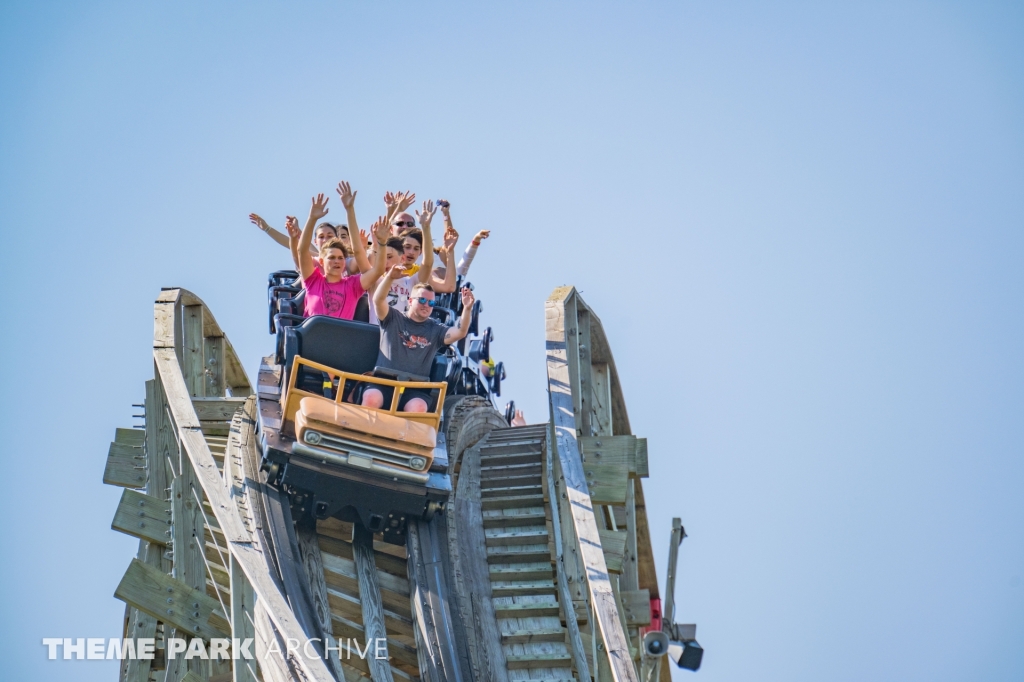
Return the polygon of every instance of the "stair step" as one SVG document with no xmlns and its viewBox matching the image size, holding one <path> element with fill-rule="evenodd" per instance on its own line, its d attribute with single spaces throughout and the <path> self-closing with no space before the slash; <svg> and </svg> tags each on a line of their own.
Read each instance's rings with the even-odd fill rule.
<svg viewBox="0 0 1024 682">
<path fill-rule="evenodd" d="M 511 475 L 535 473 L 539 475 L 542 471 L 542 464 L 539 462 L 530 462 L 522 464 L 502 465 L 483 467 L 480 469 L 482 479 Z"/>
<path fill-rule="evenodd" d="M 539 452 L 525 452 L 520 451 L 512 453 L 488 456 L 481 456 L 480 461 L 481 467 L 489 467 L 519 464 L 539 464 L 541 460 L 541 456 Z"/>
<path fill-rule="evenodd" d="M 542 564 L 537 566 L 517 567 L 491 567 L 489 573 L 491 581 L 502 580 L 544 580 L 553 578 L 553 570 L 550 564 Z"/>
<path fill-rule="evenodd" d="M 483 516 L 483 524 L 485 529 L 502 527 L 517 526 L 521 526 L 542 525 L 546 524 L 546 515 L 544 511 L 534 511 L 516 515 L 505 515 Z"/>
<path fill-rule="evenodd" d="M 538 642 L 564 642 L 565 638 L 565 630 L 560 628 L 558 629 L 518 630 L 507 633 L 502 633 L 501 638 L 502 644 L 522 644 Z"/>
<path fill-rule="evenodd" d="M 500 532 L 489 533 L 485 531 L 485 544 L 489 547 L 515 545 L 531 545 L 546 544 L 548 540 L 548 533 L 546 527 L 541 529 L 522 531 Z"/>
<path fill-rule="evenodd" d="M 568 653 L 554 654 L 539 654 L 513 655 L 506 655 L 507 666 L 509 670 L 517 670 L 535 668 L 559 668 L 571 666 L 571 658 Z"/>
<path fill-rule="evenodd" d="M 539 485 L 534 485 L 507 487 L 500 488 L 482 489 L 480 492 L 482 498 L 507 497 L 515 497 L 527 495 L 542 495 L 542 487 Z"/>
<path fill-rule="evenodd" d="M 519 487 L 530 485 L 541 486 L 541 477 L 539 473 L 533 473 L 511 476 L 486 478 L 482 478 L 480 485 L 481 490 L 497 488 Z"/>
<path fill-rule="evenodd" d="M 510 564 L 521 563 L 533 563 L 545 561 L 550 561 L 551 557 L 550 550 L 546 544 L 542 547 L 538 545 L 534 548 L 526 550 L 514 551 L 509 551 L 509 546 L 487 547 L 487 563 L 494 564 L 506 563 Z"/>
<path fill-rule="evenodd" d="M 492 430 L 487 437 L 487 442 L 492 442 L 498 440 L 519 440 L 541 438 L 546 437 L 548 429 L 546 425 L 539 425 L 536 427 L 519 427 L 511 429 Z"/>
<path fill-rule="evenodd" d="M 546 581 L 540 580 L 519 582 L 508 585 L 491 585 L 492 597 L 536 596 L 539 595 L 556 595 L 556 587 L 550 578 Z"/>
<path fill-rule="evenodd" d="M 483 510 L 518 508 L 535 507 L 544 505 L 544 498 L 542 494 L 535 494 L 531 495 L 520 495 L 505 497 L 486 497 L 481 499 L 481 506 Z"/>
<path fill-rule="evenodd" d="M 505 618 L 519 618 L 532 617 L 555 616 L 559 616 L 559 605 L 554 602 L 534 602 L 530 603 L 506 604 L 494 604 L 496 618 L 500 619 Z"/>
</svg>

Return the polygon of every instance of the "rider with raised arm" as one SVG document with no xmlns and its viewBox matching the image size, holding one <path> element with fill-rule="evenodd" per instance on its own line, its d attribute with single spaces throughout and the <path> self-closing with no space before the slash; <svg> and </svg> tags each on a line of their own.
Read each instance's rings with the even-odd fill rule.
<svg viewBox="0 0 1024 682">
<path fill-rule="evenodd" d="M 319 249 L 330 239 L 339 239 L 345 247 L 347 253 L 346 268 L 348 275 L 363 271 L 352 256 L 352 248 L 348 226 L 343 224 L 339 224 L 323 221 L 316 226 L 311 244 L 309 248 L 315 267 L 319 267 Z M 271 237 L 273 241 L 285 247 L 290 249 L 290 238 L 287 234 L 283 234 L 272 227 L 259 214 L 251 213 L 249 217 L 250 221 Z M 297 260 L 293 257 L 294 265 L 297 271 L 299 267 Z M 369 263 L 365 269 L 369 269 Z"/>
<path fill-rule="evenodd" d="M 387 305 L 390 282 L 404 276 L 402 266 L 391 267 L 374 292 L 372 304 L 380 323 L 381 334 L 376 366 L 420 377 L 429 377 L 434 356 L 442 346 L 457 342 L 466 336 L 470 322 L 474 295 L 467 287 L 462 290 L 463 312 L 456 326 L 449 327 L 431 317 L 435 295 L 431 285 L 421 282 L 413 286 L 407 314 L 403 314 Z M 407 412 L 427 412 L 430 396 L 425 392 L 405 389 L 398 408 Z M 384 403 L 384 394 L 377 386 L 367 385 L 363 393 L 362 406 L 380 408 Z"/>
<path fill-rule="evenodd" d="M 407 311 L 409 296 L 413 287 L 418 283 L 430 284 L 432 289 L 439 293 L 446 293 L 455 291 L 455 279 L 454 272 L 442 279 L 433 275 L 432 270 L 434 256 L 430 231 L 432 218 L 436 210 L 431 200 L 423 202 L 423 212 L 417 211 L 421 226 L 423 243 L 427 245 L 423 251 L 423 264 L 417 269 L 405 267 L 399 277 L 389 278 L 390 287 L 386 303 L 403 314 Z M 388 208 L 389 215 L 399 212 L 405 201 L 388 201 L 391 196 L 389 192 L 385 197 Z M 370 322 L 377 322 L 375 308 L 370 306 Z"/>
<path fill-rule="evenodd" d="M 297 260 L 306 291 L 304 310 L 306 316 L 323 315 L 345 319 L 353 319 L 357 303 L 363 292 L 368 291 L 385 271 L 385 259 L 380 260 L 361 274 L 347 276 L 345 267 L 346 257 L 345 250 L 340 240 L 330 240 L 322 245 L 319 255 L 321 270 L 315 267 L 309 249 L 316 221 L 328 213 L 327 200 L 322 193 L 313 199 L 308 220 L 300 234 L 297 228 L 297 222 L 294 217 L 289 217 L 287 225 L 293 257 Z M 351 229 L 357 231 L 354 208 L 355 194 L 346 182 L 341 182 L 337 188 L 346 209 Z M 388 234 L 389 216 L 374 223 L 372 230 L 378 243 L 382 243 Z M 351 240 L 356 260 L 367 265 L 365 249 L 360 239 Z"/>
<path fill-rule="evenodd" d="M 487 239 L 490 235 L 490 230 L 480 230 L 476 234 L 457 265 L 456 274 L 463 277 L 467 275 L 474 258 L 483 239 Z M 450 202 L 442 198 L 438 203 L 444 217 L 445 226 L 444 243 L 453 249 L 459 235 L 453 226 L 450 211 Z M 435 268 L 435 276 L 444 277 L 449 266 L 448 259 L 442 258 L 442 265 Z"/>
</svg>

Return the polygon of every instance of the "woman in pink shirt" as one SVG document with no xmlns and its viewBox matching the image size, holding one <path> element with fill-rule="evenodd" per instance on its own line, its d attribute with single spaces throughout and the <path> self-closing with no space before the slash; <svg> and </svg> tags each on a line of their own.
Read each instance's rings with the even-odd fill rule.
<svg viewBox="0 0 1024 682">
<path fill-rule="evenodd" d="M 304 310 L 305 316 L 324 315 L 346 319 L 353 319 L 357 303 L 362 294 L 371 288 L 384 272 L 385 259 L 379 258 L 368 271 L 353 275 L 346 275 L 346 254 L 344 246 L 340 240 L 334 239 L 327 241 L 320 247 L 318 257 L 320 268 L 316 267 L 309 249 L 317 221 L 328 213 L 327 204 L 328 200 L 322 193 L 313 199 L 309 216 L 303 230 L 299 232 L 296 218 L 289 216 L 287 222 L 292 254 L 298 263 L 306 291 Z M 358 234 L 354 209 L 355 194 L 346 182 L 341 182 L 338 191 L 349 218 L 348 222 L 351 232 Z M 383 244 L 388 236 L 391 216 L 377 220 L 372 227 L 372 232 L 379 245 Z M 350 240 L 357 261 L 365 259 L 365 247 L 359 239 Z"/>
</svg>

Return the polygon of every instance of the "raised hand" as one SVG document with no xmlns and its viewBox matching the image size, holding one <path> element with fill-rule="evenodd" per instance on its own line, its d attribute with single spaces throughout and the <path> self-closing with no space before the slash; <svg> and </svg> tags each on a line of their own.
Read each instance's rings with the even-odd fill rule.
<svg viewBox="0 0 1024 682">
<path fill-rule="evenodd" d="M 512 420 L 510 426 L 517 427 L 526 426 L 527 423 L 524 414 L 522 410 L 516 409 Z"/>
<path fill-rule="evenodd" d="M 469 309 L 473 304 L 475 300 L 475 297 L 472 290 L 467 287 L 463 287 L 461 291 L 461 299 L 464 309 Z"/>
<path fill-rule="evenodd" d="M 290 238 L 298 240 L 301 235 L 301 230 L 299 227 L 297 219 L 293 216 L 287 216 L 285 224 L 286 229 Z"/>
<path fill-rule="evenodd" d="M 341 181 L 338 185 L 337 190 L 342 202 L 343 206 L 347 211 L 353 207 L 357 192 L 352 192 L 350 185 L 347 181 Z"/>
<path fill-rule="evenodd" d="M 459 237 L 459 233 L 449 224 L 445 230 L 443 242 L 445 247 L 454 248 L 458 241 Z"/>
<path fill-rule="evenodd" d="M 378 244 L 386 243 L 387 240 L 390 235 L 390 217 L 379 217 L 377 221 L 372 225 L 371 230 Z"/>
<path fill-rule="evenodd" d="M 475 236 L 473 240 L 475 242 L 479 242 L 484 239 L 488 238 L 490 235 L 490 230 L 480 230 Z"/>
<path fill-rule="evenodd" d="M 253 213 L 250 213 L 249 216 L 250 221 L 260 229 L 265 232 L 269 230 L 270 228 L 269 224 L 261 217 L 257 214 Z"/>
<path fill-rule="evenodd" d="M 403 212 L 411 206 L 414 202 L 416 197 L 415 193 L 405 192 L 400 192 L 395 195 L 397 209 L 395 213 Z"/>
<path fill-rule="evenodd" d="M 432 200 L 425 200 L 423 203 L 423 208 L 422 212 L 416 210 L 416 215 L 422 229 L 429 229 L 430 224 L 435 213 L 436 209 Z"/>
<path fill-rule="evenodd" d="M 404 265 L 395 265 L 388 271 L 387 276 L 390 279 L 396 280 L 406 276 L 406 269 Z"/>
<path fill-rule="evenodd" d="M 310 212 L 310 220 L 316 221 L 328 214 L 329 210 L 327 204 L 329 200 L 323 193 L 319 193 L 318 195 L 312 198 L 312 204 Z"/>
<path fill-rule="evenodd" d="M 450 202 L 444 199 L 440 199 L 438 202 L 438 205 L 446 221 L 450 221 Z"/>
<path fill-rule="evenodd" d="M 360 243 L 365 246 L 368 242 L 369 234 L 364 230 L 360 228 L 359 233 Z"/>
</svg>

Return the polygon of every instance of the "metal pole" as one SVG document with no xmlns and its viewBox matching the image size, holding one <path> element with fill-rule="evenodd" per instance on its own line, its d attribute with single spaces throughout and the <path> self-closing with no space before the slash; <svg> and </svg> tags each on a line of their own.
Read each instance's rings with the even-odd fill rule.
<svg viewBox="0 0 1024 682">
<path fill-rule="evenodd" d="M 679 547 L 686 534 L 680 518 L 674 517 L 672 521 L 672 528 L 669 552 L 669 563 L 666 580 L 665 606 L 663 611 L 662 630 L 675 640 L 674 622 L 675 594 L 675 582 Z"/>
</svg>

